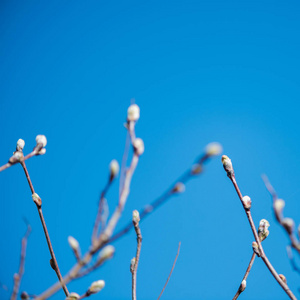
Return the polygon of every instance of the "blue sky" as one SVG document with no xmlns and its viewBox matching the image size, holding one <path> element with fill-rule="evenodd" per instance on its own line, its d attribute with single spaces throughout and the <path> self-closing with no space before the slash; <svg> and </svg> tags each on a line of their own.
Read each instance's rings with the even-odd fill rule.
<svg viewBox="0 0 300 300">
<path fill-rule="evenodd" d="M 290 287 L 299 298 L 299 275 L 292 271 L 285 250 L 288 240 L 272 214 L 271 201 L 260 176 L 266 172 L 280 197 L 286 200 L 285 214 L 299 223 L 300 134 L 299 111 L 300 77 L 299 3 L 294 1 L 76 1 L 27 2 L 3 0 L 0 5 L 0 100 L 0 157 L 4 165 L 21 137 L 26 143 L 24 152 L 28 153 L 34 146 L 36 134 L 46 134 L 48 141 L 46 156 L 32 158 L 27 165 L 36 190 L 43 200 L 43 209 L 52 241 L 62 273 L 66 273 L 75 262 L 66 240 L 70 234 L 78 239 L 83 251 L 88 250 L 99 194 L 106 181 L 109 162 L 113 159 L 121 161 L 126 135 L 123 125 L 132 98 L 141 107 L 141 116 L 135 132 L 145 141 L 145 150 L 133 179 L 131 191 L 119 228 L 130 219 L 132 210 L 141 208 L 163 192 L 202 152 L 207 142 L 218 141 L 223 145 L 224 153 L 231 157 L 242 193 L 251 196 L 253 216 L 256 225 L 262 217 L 270 221 L 270 235 L 264 243 L 265 252 L 278 272 L 286 275 Z M 158 297 L 170 270 L 180 241 L 181 250 L 175 270 L 162 299 L 231 299 L 238 287 L 251 256 L 253 237 L 240 203 L 218 157 L 207 164 L 204 175 L 187 184 L 185 193 L 171 200 L 140 225 L 144 237 L 138 275 L 137 299 L 154 299 Z M 26 270 L 20 289 L 37 295 L 57 280 L 49 265 L 49 255 L 38 217 L 21 166 L 15 166 L 0 174 L 1 192 L 0 229 L 2 238 L 0 281 L 11 287 L 13 274 L 18 268 L 21 238 L 25 230 L 23 215 L 30 221 L 33 231 L 29 239 Z M 106 288 L 94 299 L 131 299 L 131 277 L 129 263 L 135 252 L 135 235 L 131 233 L 117 242 L 115 258 L 87 278 L 70 284 L 69 290 L 83 293 L 92 281 L 103 278 L 106 282 Z M 247 288 L 240 299 L 283 299 L 287 298 L 261 261 L 257 259 L 247 282 Z M 107 197 L 112 211 L 117 202 L 118 186 L 116 182 Z M 8 299 L 9 294 L 1 289 L 0 299 Z M 64 299 L 62 292 L 52 299 Z"/>
</svg>

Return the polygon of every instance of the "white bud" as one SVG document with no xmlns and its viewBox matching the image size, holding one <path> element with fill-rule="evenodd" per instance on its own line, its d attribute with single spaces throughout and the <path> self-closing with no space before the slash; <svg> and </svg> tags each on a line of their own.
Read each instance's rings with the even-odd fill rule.
<svg viewBox="0 0 300 300">
<path fill-rule="evenodd" d="M 16 151 L 13 156 L 18 162 L 19 160 L 20 162 L 21 158 L 23 158 L 23 154 L 20 152 Z"/>
<path fill-rule="evenodd" d="M 42 148 L 38 153 L 40 155 L 44 155 L 46 152 L 46 148 Z"/>
<path fill-rule="evenodd" d="M 227 173 L 228 176 L 231 176 L 233 173 L 233 168 L 231 160 L 228 156 L 224 155 L 223 154 L 221 161 L 222 159 L 222 163 L 224 168 Z"/>
<path fill-rule="evenodd" d="M 105 281 L 103 280 L 99 280 L 94 282 L 93 282 L 90 287 L 88 291 L 89 294 L 93 294 L 97 293 L 103 289 L 105 285 Z"/>
<path fill-rule="evenodd" d="M 119 171 L 119 165 L 117 161 L 118 160 L 113 159 L 110 163 L 109 168 L 110 172 L 110 176 L 112 180 L 114 178 L 118 175 Z"/>
<path fill-rule="evenodd" d="M 45 147 L 47 143 L 47 139 L 46 139 L 45 135 L 37 135 L 36 138 L 36 143 L 38 144 L 42 144 L 43 146 L 44 147 Z"/>
<path fill-rule="evenodd" d="M 98 256 L 98 259 L 101 260 L 106 260 L 112 258 L 113 254 L 114 256 L 115 251 L 115 247 L 111 245 L 108 245 L 104 247 L 100 252 Z"/>
<path fill-rule="evenodd" d="M 74 237 L 70 236 L 68 238 L 68 242 L 70 246 L 73 250 L 74 251 L 78 251 L 79 247 L 79 243 L 78 242 Z"/>
<path fill-rule="evenodd" d="M 17 150 L 18 151 L 24 150 L 23 149 L 25 145 L 25 141 L 23 139 L 19 139 L 17 142 L 17 148 L 16 146 Z"/>
<path fill-rule="evenodd" d="M 136 210 L 134 210 L 132 214 L 132 219 L 134 223 L 139 223 L 140 219 L 140 216 L 138 211 Z"/>
<path fill-rule="evenodd" d="M 40 197 L 37 193 L 33 193 L 32 196 L 32 198 L 36 205 L 41 206 L 42 205 L 42 201 Z"/>
<path fill-rule="evenodd" d="M 172 191 L 174 193 L 183 193 L 185 190 L 185 185 L 181 182 L 177 182 Z"/>
<path fill-rule="evenodd" d="M 242 293 L 246 288 L 246 280 L 243 280 L 241 283 L 240 288 L 239 288 Z"/>
<path fill-rule="evenodd" d="M 133 146 L 136 154 L 140 156 L 141 155 L 144 153 L 144 143 L 142 139 L 140 138 L 136 138 L 133 143 Z"/>
<path fill-rule="evenodd" d="M 221 154 L 223 150 L 223 149 L 220 143 L 216 142 L 211 142 L 213 143 L 210 143 L 206 146 L 205 151 L 208 156 L 216 156 Z"/>
<path fill-rule="evenodd" d="M 248 196 L 244 196 L 242 199 L 243 204 L 246 209 L 250 209 L 251 207 L 251 198 Z"/>
<path fill-rule="evenodd" d="M 285 218 L 282 220 L 282 224 L 283 226 L 289 234 L 292 234 L 294 230 L 295 224 L 293 219 L 289 218 Z"/>
<path fill-rule="evenodd" d="M 75 300 L 80 299 L 80 295 L 74 292 L 71 292 L 66 298 L 65 300 Z"/>
<path fill-rule="evenodd" d="M 285 201 L 282 199 L 276 199 L 274 203 L 274 208 L 276 215 L 280 215 L 280 214 L 282 211 L 285 205 Z"/>
<path fill-rule="evenodd" d="M 140 109 L 138 105 L 134 104 L 133 104 L 129 106 L 127 113 L 127 120 L 130 121 L 137 121 L 140 117 Z"/>
<path fill-rule="evenodd" d="M 259 224 L 258 233 L 258 235 L 261 241 L 265 240 L 269 234 L 269 230 L 268 229 L 270 226 L 269 222 L 265 219 L 262 219 Z"/>
</svg>

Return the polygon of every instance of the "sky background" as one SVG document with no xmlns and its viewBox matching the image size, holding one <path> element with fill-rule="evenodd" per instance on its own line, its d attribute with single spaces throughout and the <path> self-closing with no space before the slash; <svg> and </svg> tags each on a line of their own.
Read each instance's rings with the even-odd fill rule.
<svg viewBox="0 0 300 300">
<path fill-rule="evenodd" d="M 0 5 L 0 164 L 4 164 L 13 153 L 17 139 L 22 138 L 26 141 L 24 153 L 29 153 L 34 146 L 36 134 L 45 134 L 48 140 L 46 155 L 29 159 L 27 166 L 36 190 L 43 200 L 43 211 L 60 269 L 64 275 L 75 262 L 67 241 L 69 234 L 79 240 L 83 252 L 88 250 L 100 192 L 107 180 L 109 163 L 113 158 L 121 162 L 126 136 L 123 124 L 132 98 L 141 108 L 141 117 L 136 126 L 136 135 L 144 140 L 145 150 L 132 181 L 131 192 L 118 228 L 128 222 L 134 209 L 141 209 L 164 191 L 184 171 L 191 166 L 209 142 L 218 141 L 232 160 L 242 193 L 251 197 L 253 218 L 256 224 L 265 217 L 271 223 L 270 234 L 263 244 L 266 254 L 278 272 L 286 275 L 291 290 L 299 297 L 300 277 L 290 266 L 286 253 L 287 237 L 273 216 L 270 197 L 261 179 L 261 174 L 266 173 L 279 194 L 286 202 L 285 215 L 294 218 L 299 225 L 300 217 L 300 168 L 299 118 L 300 70 L 300 6 L 298 1 L 65 1 L 2 1 Z M 207 164 L 203 175 L 187 184 L 185 193 L 172 199 L 141 224 L 143 242 L 137 281 L 138 300 L 157 299 L 171 268 L 181 240 L 181 249 L 177 264 L 162 299 L 231 299 L 237 290 L 252 254 L 252 234 L 240 202 L 217 157 Z M 0 281 L 11 289 L 13 275 L 18 269 L 21 239 L 26 229 L 22 218 L 27 217 L 33 229 L 28 243 L 25 272 L 20 289 L 32 294 L 39 294 L 56 281 L 56 275 L 49 266 L 50 257 L 40 222 L 26 179 L 20 166 L 14 166 L 0 174 L 0 236 Z M 70 291 L 84 293 L 92 281 L 102 279 L 107 282 L 104 290 L 92 298 L 112 300 L 131 299 L 131 276 L 128 265 L 136 250 L 136 238 L 133 232 L 115 243 L 116 253 L 114 258 L 89 276 L 68 286 Z M 247 281 L 247 287 L 240 299 L 288 299 L 261 260 L 257 259 Z M 118 184 L 116 181 L 107 196 L 111 213 L 118 202 Z M 0 299 L 8 299 L 11 293 L 0 289 Z M 61 291 L 52 299 L 65 299 Z"/>
</svg>

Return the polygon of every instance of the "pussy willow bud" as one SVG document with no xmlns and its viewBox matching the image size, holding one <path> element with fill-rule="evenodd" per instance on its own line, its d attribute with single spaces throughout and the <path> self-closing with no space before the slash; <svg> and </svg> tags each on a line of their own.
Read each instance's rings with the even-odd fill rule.
<svg viewBox="0 0 300 300">
<path fill-rule="evenodd" d="M 17 142 L 16 150 L 18 151 L 22 151 L 25 145 L 25 141 L 23 139 L 19 139 Z"/>
<path fill-rule="evenodd" d="M 260 257 L 260 253 L 257 242 L 253 241 L 255 242 L 252 242 L 252 248 L 254 252 L 254 254 L 255 252 L 257 256 Z"/>
<path fill-rule="evenodd" d="M 89 288 L 87 292 L 88 296 L 89 295 L 97 293 L 103 289 L 105 285 L 105 281 L 103 280 L 99 280 L 94 282 L 93 282 Z"/>
<path fill-rule="evenodd" d="M 118 177 L 119 169 L 119 165 L 117 161 L 117 159 L 116 161 L 115 159 L 111 161 L 109 166 L 110 174 L 110 180 L 113 180 L 117 175 Z"/>
<path fill-rule="evenodd" d="M 140 109 L 138 105 L 134 104 L 130 105 L 127 111 L 127 120 L 130 121 L 137 121 L 140 117 Z"/>
<path fill-rule="evenodd" d="M 138 224 L 140 220 L 140 216 L 138 211 L 136 210 L 134 210 L 132 214 L 132 219 L 133 223 Z"/>
<path fill-rule="evenodd" d="M 185 190 L 185 185 L 183 183 L 179 182 L 178 183 L 177 182 L 172 190 L 173 193 L 183 193 Z"/>
<path fill-rule="evenodd" d="M 279 274 L 279 276 L 284 283 L 287 284 L 287 282 L 286 278 L 283 274 Z"/>
<path fill-rule="evenodd" d="M 265 219 L 262 219 L 260 222 L 258 230 L 258 235 L 261 241 L 265 240 L 269 234 L 269 230 L 268 229 L 270 226 L 269 222 Z"/>
<path fill-rule="evenodd" d="M 38 153 L 38 155 L 44 155 L 46 152 L 46 148 L 42 148 Z"/>
<path fill-rule="evenodd" d="M 294 230 L 295 224 L 293 219 L 289 218 L 285 218 L 282 220 L 282 224 L 284 228 L 285 228 L 288 233 L 288 234 L 292 234 Z"/>
<path fill-rule="evenodd" d="M 223 149 L 220 143 L 216 142 L 211 142 L 213 143 L 210 143 L 206 146 L 205 151 L 207 156 L 216 156 L 221 154 L 223 150 Z"/>
<path fill-rule="evenodd" d="M 18 151 L 14 152 L 14 153 L 12 157 L 10 157 L 9 162 L 9 163 L 14 164 L 21 161 L 21 160 L 24 156 L 22 152 Z"/>
<path fill-rule="evenodd" d="M 240 292 L 243 292 L 246 288 L 246 280 L 243 280 L 241 283 L 239 288 Z"/>
<path fill-rule="evenodd" d="M 100 261 L 106 260 L 112 258 L 115 252 L 115 247 L 111 245 L 108 245 L 106 246 L 100 251 L 98 256 L 98 260 L 102 260 Z"/>
<path fill-rule="evenodd" d="M 136 138 L 133 143 L 134 150 L 137 155 L 139 156 L 143 154 L 144 152 L 144 143 L 142 139 L 140 138 Z"/>
<path fill-rule="evenodd" d="M 76 300 L 80 299 L 80 295 L 74 292 L 71 292 L 66 298 L 65 300 Z"/>
<path fill-rule="evenodd" d="M 251 198 L 248 196 L 244 196 L 242 199 L 243 205 L 245 209 L 249 210 L 251 207 Z"/>
<path fill-rule="evenodd" d="M 134 267 L 136 262 L 136 258 L 134 256 L 131 260 L 130 265 L 130 271 L 133 272 L 134 271 Z"/>
<path fill-rule="evenodd" d="M 223 154 L 221 161 L 222 159 L 222 162 L 224 169 L 226 172 L 228 177 L 230 177 L 235 174 L 234 173 L 232 164 L 231 160 L 228 156 L 224 155 Z"/>
<path fill-rule="evenodd" d="M 37 193 L 33 193 L 32 196 L 32 198 L 36 205 L 40 207 L 42 205 L 42 201 L 40 197 Z"/>
<path fill-rule="evenodd" d="M 282 199 L 276 199 L 273 204 L 273 208 L 274 208 L 275 215 L 278 221 L 280 221 L 280 220 L 282 216 L 282 212 L 285 205 L 285 201 Z"/>
<path fill-rule="evenodd" d="M 23 291 L 20 296 L 21 299 L 24 300 L 29 300 L 30 298 L 27 292 Z"/>
<path fill-rule="evenodd" d="M 202 166 L 199 164 L 195 164 L 192 166 L 191 173 L 194 175 L 200 174 L 203 170 Z"/>
<path fill-rule="evenodd" d="M 74 237 L 70 236 L 68 238 L 68 242 L 73 251 L 78 251 L 79 249 L 79 244 L 78 242 Z"/>
<path fill-rule="evenodd" d="M 38 144 L 42 144 L 43 147 L 45 147 L 47 143 L 47 139 L 46 139 L 45 135 L 37 135 L 36 138 L 36 143 Z"/>
</svg>

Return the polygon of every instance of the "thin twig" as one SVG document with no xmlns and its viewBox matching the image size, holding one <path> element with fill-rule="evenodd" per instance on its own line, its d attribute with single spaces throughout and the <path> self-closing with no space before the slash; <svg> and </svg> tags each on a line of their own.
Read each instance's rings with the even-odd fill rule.
<svg viewBox="0 0 300 300">
<path fill-rule="evenodd" d="M 136 284 L 137 272 L 140 254 L 141 251 L 142 237 L 141 231 L 139 225 L 139 217 L 138 220 L 133 220 L 133 224 L 136 232 L 137 240 L 137 246 L 136 255 L 133 262 L 133 266 L 131 267 L 132 279 L 132 300 L 136 300 Z"/>
<path fill-rule="evenodd" d="M 51 265 L 54 270 L 56 273 L 59 280 L 64 291 L 67 297 L 69 293 L 67 288 L 65 284 L 63 283 L 63 279 L 56 259 L 52 245 L 48 231 L 43 214 L 42 209 L 42 205 L 41 200 L 39 197 L 40 202 L 35 202 L 39 215 L 42 225 L 46 239 L 50 253 L 51 257 Z M 32 194 L 36 194 L 31 180 L 25 163 L 24 161 L 20 161 L 21 164 L 25 173 L 30 189 Z"/>
<path fill-rule="evenodd" d="M 240 285 L 238 290 L 233 298 L 233 300 L 236 300 L 243 291 L 245 290 L 246 286 L 246 281 L 251 269 L 255 259 L 256 255 L 257 254 L 253 252 L 251 259 L 249 263 L 246 271 Z"/>
<path fill-rule="evenodd" d="M 31 232 L 31 227 L 28 223 L 27 225 L 27 229 L 25 234 L 23 238 L 21 243 L 22 245 L 21 249 L 21 253 L 20 260 L 19 269 L 18 273 L 14 274 L 14 283 L 13 292 L 10 299 L 12 300 L 16 300 L 19 292 L 20 285 L 25 268 L 25 264 L 26 252 L 28 238 Z"/>
<path fill-rule="evenodd" d="M 173 264 L 172 268 L 170 272 L 166 282 L 158 298 L 156 299 L 159 300 L 163 293 L 170 279 L 176 264 L 177 260 L 177 259 L 179 255 L 181 243 L 180 241 L 179 243 L 176 256 L 174 261 Z"/>
<path fill-rule="evenodd" d="M 250 208 L 247 208 L 244 202 L 243 201 L 243 197 L 236 181 L 236 180 L 233 168 L 231 161 L 228 157 L 224 155 L 222 158 L 223 166 L 225 170 L 227 173 L 227 175 L 233 184 L 235 189 L 242 204 L 246 214 L 252 231 L 256 242 L 258 246 L 259 251 L 261 255 L 260 256 L 269 270 L 273 276 L 283 289 L 290 298 L 291 299 L 296 300 L 295 296 L 289 288 L 287 284 L 283 282 L 265 254 L 263 248 L 261 244 L 261 241 L 256 230 L 251 213 Z"/>
<path fill-rule="evenodd" d="M 293 255 L 291 246 L 288 246 L 286 247 L 287 251 L 288 257 L 290 261 L 292 267 L 294 271 L 296 271 L 299 275 L 300 273 L 300 269 L 297 265 L 296 263 Z"/>
</svg>

